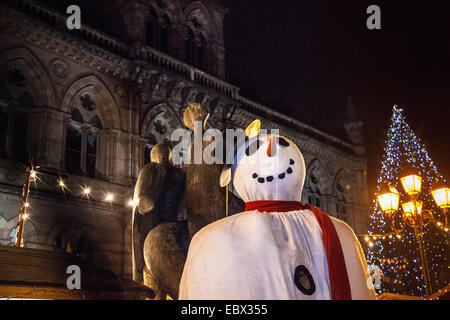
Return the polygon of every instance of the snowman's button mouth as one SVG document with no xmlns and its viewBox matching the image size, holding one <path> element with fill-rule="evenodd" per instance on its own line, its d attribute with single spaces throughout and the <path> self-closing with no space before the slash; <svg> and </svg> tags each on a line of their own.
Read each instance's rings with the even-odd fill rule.
<svg viewBox="0 0 450 320">
<path fill-rule="evenodd" d="M 258 181 L 260 183 L 264 183 L 265 181 L 270 182 L 271 182 L 274 180 L 274 176 L 268 176 L 265 178 L 263 177 L 259 177 L 258 174 L 254 173 L 253 173 L 252 177 Z M 278 175 L 278 179 L 282 180 L 283 179 L 286 177 L 286 173 L 288 174 L 292 174 L 293 170 L 291 167 L 287 167 L 289 168 L 284 172 Z M 294 160 L 290 159 L 290 164 L 292 165 L 295 163 Z"/>
</svg>

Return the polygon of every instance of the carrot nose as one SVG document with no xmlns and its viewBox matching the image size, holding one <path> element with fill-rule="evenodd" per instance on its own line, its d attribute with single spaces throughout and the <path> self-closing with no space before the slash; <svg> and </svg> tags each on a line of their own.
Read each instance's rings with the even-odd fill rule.
<svg viewBox="0 0 450 320">
<path fill-rule="evenodd" d="M 267 150 L 267 155 L 270 157 L 274 156 L 275 154 L 274 150 L 272 150 L 272 145 L 273 137 L 271 137 L 270 139 L 269 137 L 269 142 Z"/>
</svg>

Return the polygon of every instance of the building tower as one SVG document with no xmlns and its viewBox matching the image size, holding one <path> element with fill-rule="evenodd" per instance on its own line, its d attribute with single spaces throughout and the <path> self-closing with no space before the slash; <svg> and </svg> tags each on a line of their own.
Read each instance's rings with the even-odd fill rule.
<svg viewBox="0 0 450 320">
<path fill-rule="evenodd" d="M 362 155 L 365 153 L 364 140 L 363 121 L 359 118 L 354 105 L 350 94 L 348 94 L 347 102 L 346 106 L 344 127 L 348 137 L 350 139 L 351 143 L 355 145 L 355 151 L 358 155 Z"/>
</svg>

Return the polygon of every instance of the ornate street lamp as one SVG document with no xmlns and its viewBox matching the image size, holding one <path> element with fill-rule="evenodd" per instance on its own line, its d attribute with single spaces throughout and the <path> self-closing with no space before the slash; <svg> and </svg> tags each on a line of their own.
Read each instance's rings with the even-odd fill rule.
<svg viewBox="0 0 450 320">
<path fill-rule="evenodd" d="M 390 186 L 388 191 L 381 190 L 377 198 L 378 202 L 382 210 L 388 217 L 392 217 L 392 230 L 398 234 L 402 233 L 406 225 L 411 226 L 414 230 L 416 239 L 418 243 L 422 266 L 422 270 L 427 296 L 431 295 L 431 284 L 427 259 L 423 244 L 423 229 L 430 221 L 434 224 L 436 228 L 448 231 L 448 225 L 447 210 L 450 206 L 450 189 L 441 183 L 434 184 L 431 193 L 438 207 L 443 210 L 445 219 L 444 222 L 439 221 L 431 210 L 423 209 L 423 202 L 417 199 L 421 193 L 422 183 L 422 178 L 417 174 L 410 172 L 399 179 L 405 191 L 409 196 L 409 201 L 400 204 L 403 212 L 401 219 L 402 223 L 401 227 L 397 229 L 394 224 L 395 215 L 399 212 L 400 195 L 394 187 Z"/>
</svg>

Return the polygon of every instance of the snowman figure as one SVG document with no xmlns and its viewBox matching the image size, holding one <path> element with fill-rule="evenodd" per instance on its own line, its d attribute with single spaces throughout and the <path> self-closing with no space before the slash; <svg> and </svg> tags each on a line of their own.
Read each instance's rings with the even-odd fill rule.
<svg viewBox="0 0 450 320">
<path fill-rule="evenodd" d="M 309 204 L 304 206 L 300 201 L 306 170 L 303 156 L 295 144 L 287 138 L 277 135 L 253 133 L 253 137 L 237 148 L 233 164 L 224 167 L 220 181 L 221 186 L 227 186 L 230 181 L 246 204 L 246 211 L 222 219 L 208 225 L 195 234 L 190 245 L 180 284 L 179 299 L 259 300 L 268 299 L 272 300 L 355 299 L 376 299 L 374 290 L 362 248 L 352 229 L 344 222 L 328 216 Z"/>
</svg>

